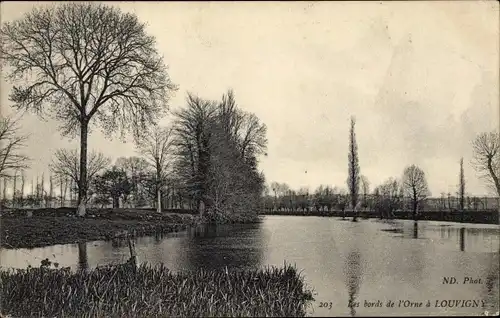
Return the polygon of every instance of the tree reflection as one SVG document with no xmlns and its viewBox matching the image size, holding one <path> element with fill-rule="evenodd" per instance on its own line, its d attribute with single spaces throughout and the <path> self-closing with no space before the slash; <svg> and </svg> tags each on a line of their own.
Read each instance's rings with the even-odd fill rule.
<svg viewBox="0 0 500 318">
<path fill-rule="evenodd" d="M 465 228 L 463 227 L 461 227 L 459 233 L 460 249 L 461 252 L 465 251 Z"/>
<path fill-rule="evenodd" d="M 482 293 L 484 295 L 483 298 L 486 302 L 486 307 L 482 310 L 487 310 L 491 312 L 495 312 L 499 311 L 500 306 L 500 302 L 498 297 L 500 281 L 499 270 L 500 265 L 499 264 L 499 254 L 491 253 L 490 256 L 488 269 L 483 286 Z"/>
<path fill-rule="evenodd" d="M 89 266 L 88 263 L 87 244 L 85 242 L 81 242 L 79 243 L 78 244 L 78 259 L 79 257 L 78 266 L 78 270 L 83 271 L 89 270 L 88 269 Z"/>
<path fill-rule="evenodd" d="M 356 315 L 355 302 L 360 289 L 362 270 L 361 255 L 359 251 L 356 249 L 350 251 L 346 260 L 344 273 L 347 281 L 348 299 L 348 305 L 350 309 L 350 313 L 353 317 Z"/>
<path fill-rule="evenodd" d="M 200 268 L 208 269 L 229 268 L 260 268 L 263 259 L 264 235 L 261 225 L 257 224 L 204 225 L 191 229 L 188 237 L 180 241 L 180 249 L 182 250 L 181 259 L 177 260 L 177 265 L 179 269 L 188 270 L 196 270 Z"/>
</svg>

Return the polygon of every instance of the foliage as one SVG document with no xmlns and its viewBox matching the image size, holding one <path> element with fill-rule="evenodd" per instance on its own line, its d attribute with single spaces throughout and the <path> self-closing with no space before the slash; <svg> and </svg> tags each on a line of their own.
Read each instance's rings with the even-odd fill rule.
<svg viewBox="0 0 500 318">
<path fill-rule="evenodd" d="M 230 91 L 222 97 L 222 102 L 204 100 L 188 93 L 186 108 L 176 113 L 177 118 L 174 133 L 174 145 L 176 149 L 175 174 L 180 186 L 191 201 L 193 200 L 202 214 L 204 206 L 209 213 L 257 213 L 262 206 L 262 193 L 264 189 L 264 179 L 262 174 L 257 171 L 257 156 L 265 151 L 267 141 L 265 136 L 266 130 L 265 125 L 261 124 L 255 116 L 241 111 L 236 105 L 233 93 Z"/>
<path fill-rule="evenodd" d="M 94 186 L 93 186 L 99 198 L 100 196 L 101 198 L 97 200 L 102 203 L 106 202 L 106 198 L 111 198 L 113 201 L 113 207 L 118 208 L 119 206 L 120 199 L 126 202 L 129 196 L 133 190 L 133 185 L 130 181 L 125 171 L 115 166 L 111 167 L 113 168 L 107 170 L 101 175 L 95 176 Z"/>
<path fill-rule="evenodd" d="M 360 171 L 358 153 L 358 149 L 356 140 L 355 129 L 355 118 L 351 116 L 351 121 L 349 139 L 348 164 L 348 173 L 347 184 L 350 196 L 350 201 L 352 209 L 356 209 L 358 202 L 359 189 L 360 181 Z M 353 221 L 356 221 L 356 216 L 354 216 Z"/>
</svg>

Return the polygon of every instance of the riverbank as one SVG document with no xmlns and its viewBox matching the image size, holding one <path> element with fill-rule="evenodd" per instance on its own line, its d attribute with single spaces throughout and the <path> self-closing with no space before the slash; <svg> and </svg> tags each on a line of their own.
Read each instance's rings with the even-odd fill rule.
<svg viewBox="0 0 500 318">
<path fill-rule="evenodd" d="M 2 314 L 18 317 L 36 316 L 51 317 L 71 316 L 116 317 L 130 316 L 143 317 L 163 316 L 204 317 L 272 316 L 291 317 L 305 316 L 307 307 L 313 299 L 311 291 L 306 288 L 302 277 L 294 267 L 287 265 L 283 267 L 244 271 L 231 269 L 211 271 L 202 270 L 190 273 L 172 273 L 165 266 L 151 267 L 144 264 L 137 268 L 129 265 L 97 268 L 93 270 L 73 273 L 66 269 L 35 268 L 16 271 L 0 271 L 0 282 Z"/>
<path fill-rule="evenodd" d="M 196 225 L 214 221 L 214 220 L 187 213 L 175 213 L 171 211 L 160 213 L 150 210 L 128 209 L 88 209 L 86 217 L 76 217 L 76 208 L 59 208 L 55 209 L 17 210 L 3 211 L 0 220 L 1 248 L 30 248 L 61 244 L 77 243 L 98 240 L 109 240 L 129 236 L 142 236 L 181 231 Z M 244 223 L 257 222 L 259 217 L 253 216 L 235 216 L 216 219 L 219 223 Z M 32 216 L 27 216 L 28 211 L 32 212 Z"/>
<path fill-rule="evenodd" d="M 463 215 L 463 221 L 461 212 L 457 211 L 446 211 L 429 211 L 421 212 L 418 216 L 418 220 L 433 221 L 438 221 L 464 223 L 487 224 L 499 224 L 499 211 L 495 210 L 483 210 L 465 211 Z M 321 211 L 314 210 L 308 211 L 298 211 L 266 211 L 260 214 L 263 215 L 297 216 L 310 216 L 333 217 L 343 217 L 352 218 L 354 215 L 353 211 L 345 211 L 345 215 L 341 210 Z M 391 219 L 408 220 L 413 220 L 412 211 L 396 211 Z M 361 218 L 380 218 L 380 213 L 373 211 L 361 211 L 357 214 Z"/>
</svg>

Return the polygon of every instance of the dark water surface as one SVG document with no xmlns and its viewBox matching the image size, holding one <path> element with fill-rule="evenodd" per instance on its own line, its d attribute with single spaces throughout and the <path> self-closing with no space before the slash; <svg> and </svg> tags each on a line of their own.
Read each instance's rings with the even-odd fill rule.
<svg viewBox="0 0 500 318">
<path fill-rule="evenodd" d="M 207 227 L 160 237 L 146 237 L 135 240 L 139 262 L 164 263 L 174 271 L 224 267 L 255 268 L 271 265 L 281 266 L 285 262 L 294 264 L 303 271 L 307 283 L 316 293 L 311 315 L 315 316 L 438 315 L 480 315 L 487 311 L 492 314 L 499 309 L 499 272 L 500 230 L 499 225 L 467 224 L 427 221 L 419 221 L 417 225 L 412 221 L 397 220 L 393 221 L 361 220 L 356 223 L 333 218 L 283 216 L 267 216 L 261 224 Z M 24 268 L 28 265 L 39 266 L 41 259 L 47 258 L 74 269 L 112 263 L 123 263 L 129 256 L 128 245 L 124 242 L 100 242 L 60 245 L 34 249 L 0 250 L 1 267 Z M 458 284 L 443 284 L 443 277 L 455 277 Z M 480 284 L 463 284 L 466 277 L 480 280 Z M 349 308 L 348 303 L 360 303 L 358 307 Z M 394 307 L 385 307 L 389 300 L 394 301 Z M 472 307 L 479 304 L 486 307 Z M 429 299 L 430 307 L 425 307 Z M 421 302 L 423 307 L 415 307 Z"/>
</svg>

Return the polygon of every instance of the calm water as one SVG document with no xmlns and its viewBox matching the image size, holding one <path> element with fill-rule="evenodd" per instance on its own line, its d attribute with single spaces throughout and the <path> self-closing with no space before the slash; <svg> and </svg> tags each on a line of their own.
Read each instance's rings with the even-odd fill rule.
<svg viewBox="0 0 500 318">
<path fill-rule="evenodd" d="M 355 223 L 334 218 L 278 216 L 267 216 L 261 224 L 228 226 L 193 230 L 161 237 L 140 238 L 135 242 L 139 261 L 146 261 L 150 263 L 164 263 L 174 271 L 222 267 L 257 268 L 269 265 L 281 266 L 285 262 L 294 264 L 303 271 L 307 283 L 316 293 L 311 315 L 315 316 L 382 315 L 481 315 L 486 309 L 491 313 L 499 309 L 499 226 L 425 221 L 419 221 L 417 226 L 411 221 L 389 221 L 365 220 Z M 28 264 L 39 266 L 41 259 L 49 258 L 74 269 L 81 267 L 94 267 L 99 264 L 124 262 L 129 256 L 128 245 L 123 242 L 93 242 L 85 244 L 59 245 L 37 249 L 1 250 L 1 267 L 25 268 Z M 436 307 L 436 301 L 467 300 L 484 301 L 486 308 L 459 307 Z M 399 301 L 424 302 L 420 308 L 398 307 Z M 481 279 L 481 284 L 462 284 L 465 277 Z M 460 284 L 443 284 L 443 277 L 455 277 Z M 365 301 L 376 303 L 379 299 L 383 307 L 365 307 Z M 359 307 L 348 308 L 349 300 L 353 303 L 359 302 Z M 394 300 L 394 308 L 385 307 L 388 300 Z M 327 308 L 320 307 L 320 303 L 327 303 Z M 425 307 L 428 299 L 432 307 Z"/>
</svg>

